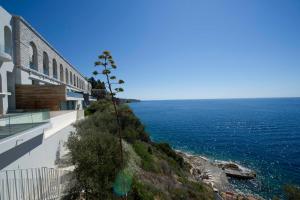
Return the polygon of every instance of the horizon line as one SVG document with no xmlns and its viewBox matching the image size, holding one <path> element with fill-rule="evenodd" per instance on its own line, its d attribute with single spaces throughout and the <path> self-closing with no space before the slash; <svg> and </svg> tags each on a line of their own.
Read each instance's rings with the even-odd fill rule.
<svg viewBox="0 0 300 200">
<path fill-rule="evenodd" d="M 247 99 L 277 99 L 300 98 L 300 96 L 293 96 L 289 97 L 237 97 L 221 98 L 191 98 L 175 99 L 146 99 L 132 98 L 135 99 L 142 101 L 168 101 L 172 100 L 176 101 L 181 100 L 230 100 Z"/>
</svg>

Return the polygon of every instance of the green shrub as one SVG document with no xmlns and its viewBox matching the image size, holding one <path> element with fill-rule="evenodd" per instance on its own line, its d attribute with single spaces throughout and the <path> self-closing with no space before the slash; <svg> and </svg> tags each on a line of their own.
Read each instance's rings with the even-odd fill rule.
<svg viewBox="0 0 300 200">
<path fill-rule="evenodd" d="M 139 141 L 136 141 L 133 145 L 133 147 L 135 151 L 139 156 L 142 160 L 141 166 L 144 170 L 148 171 L 157 172 L 158 170 L 156 165 L 155 167 L 155 161 L 154 163 L 153 155 L 149 153 L 147 144 L 143 142 Z"/>
<path fill-rule="evenodd" d="M 118 110 L 120 119 L 122 134 L 123 138 L 130 143 L 134 143 L 134 141 L 139 140 L 146 142 L 150 142 L 151 141 L 148 134 L 146 133 L 143 125 L 128 106 L 124 104 L 118 106 Z M 116 118 L 113 112 L 112 103 L 106 100 L 100 100 L 93 103 L 85 110 L 85 115 L 92 115 L 93 121 L 95 126 L 107 131 L 112 134 L 117 134 L 117 127 Z"/>
<path fill-rule="evenodd" d="M 145 183 L 143 183 L 135 179 L 134 179 L 131 192 L 128 199 L 131 200 L 151 200 L 158 199 L 162 200 L 167 199 L 163 193 L 161 191 L 150 185 Z"/>
<path fill-rule="evenodd" d="M 184 163 L 184 159 L 173 150 L 168 143 L 160 143 L 156 144 L 157 149 L 163 152 L 169 157 L 173 159 L 178 163 L 180 167 L 184 167 L 185 161 Z"/>
<path fill-rule="evenodd" d="M 76 133 L 72 133 L 68 139 L 67 144 L 68 149 L 70 150 L 71 162 L 75 167 L 73 174 L 75 183 L 69 190 L 69 199 L 72 199 L 72 195 L 76 199 L 74 194 L 79 193 L 84 190 L 87 199 L 109 199 L 113 198 L 112 187 L 115 178 L 121 167 L 120 151 L 117 138 L 113 135 L 96 127 L 90 117 L 76 125 Z"/>
<path fill-rule="evenodd" d="M 300 198 L 300 191 L 299 187 L 298 187 L 294 185 L 285 185 L 284 188 L 285 194 L 287 199 L 290 200 L 299 200 Z"/>
<path fill-rule="evenodd" d="M 85 114 L 86 116 L 91 115 L 98 111 L 103 112 L 101 111 L 107 110 L 112 108 L 112 104 L 111 102 L 104 99 L 100 100 L 99 100 L 95 102 L 94 102 L 85 109 Z"/>
</svg>

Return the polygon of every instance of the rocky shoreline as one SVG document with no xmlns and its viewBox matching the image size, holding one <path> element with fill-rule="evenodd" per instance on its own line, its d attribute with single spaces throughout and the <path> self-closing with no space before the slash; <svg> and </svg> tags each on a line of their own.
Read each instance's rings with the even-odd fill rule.
<svg viewBox="0 0 300 200">
<path fill-rule="evenodd" d="M 243 179 L 253 179 L 256 177 L 256 173 L 252 170 L 239 165 L 237 163 L 224 161 L 212 161 L 202 156 L 194 155 L 189 154 L 181 151 L 176 152 L 183 157 L 185 161 L 191 165 L 190 172 L 194 178 L 198 181 L 204 182 L 212 187 L 214 191 L 220 195 L 224 200 L 228 199 L 235 200 L 243 199 L 246 200 L 262 200 L 263 198 L 249 194 L 245 194 L 235 190 L 229 182 L 228 177 L 232 178 Z"/>
</svg>

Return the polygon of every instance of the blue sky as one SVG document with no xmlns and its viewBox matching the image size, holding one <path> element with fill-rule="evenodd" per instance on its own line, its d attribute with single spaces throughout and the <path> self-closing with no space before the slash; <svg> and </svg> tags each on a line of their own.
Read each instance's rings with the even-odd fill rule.
<svg viewBox="0 0 300 200">
<path fill-rule="evenodd" d="M 107 49 L 111 51 L 118 65 L 117 76 L 126 80 L 124 97 L 147 99 L 180 99 L 215 98 L 280 97 L 300 96 L 300 0 L 292 0 L 185 0 L 90 0 L 86 1 L 78 0 L 0 0 L 0 4 L 11 13 L 23 16 L 30 23 L 65 57 L 75 66 L 86 75 L 90 76 L 95 68 L 93 64 L 97 56 L 103 50 Z"/>
</svg>

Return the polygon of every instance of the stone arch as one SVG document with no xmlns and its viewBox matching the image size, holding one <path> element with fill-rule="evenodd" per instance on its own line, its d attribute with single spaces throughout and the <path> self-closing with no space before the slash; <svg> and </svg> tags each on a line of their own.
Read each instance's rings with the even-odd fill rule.
<svg viewBox="0 0 300 200">
<path fill-rule="evenodd" d="M 38 60 L 37 49 L 36 45 L 32 42 L 30 42 L 29 53 L 29 66 L 31 69 L 38 70 Z"/>
<path fill-rule="evenodd" d="M 4 29 L 4 52 L 10 55 L 12 55 L 12 33 L 9 27 L 7 26 L 5 26 Z"/>
<path fill-rule="evenodd" d="M 68 70 L 66 67 L 65 72 L 66 84 L 69 84 L 69 79 L 68 76 L 69 78 Z"/>
<path fill-rule="evenodd" d="M 53 77 L 57 79 L 58 77 L 57 63 L 55 59 L 54 58 L 52 63 L 53 67 Z"/>
<path fill-rule="evenodd" d="M 64 73 L 62 64 L 60 64 L 60 81 L 64 82 Z"/>
<path fill-rule="evenodd" d="M 49 58 L 47 53 L 45 52 L 43 52 L 43 72 L 45 75 L 49 75 Z"/>
<path fill-rule="evenodd" d="M 73 76 L 71 70 L 70 72 L 70 77 L 69 75 L 70 83 L 69 81 L 70 85 L 73 85 Z"/>
</svg>

